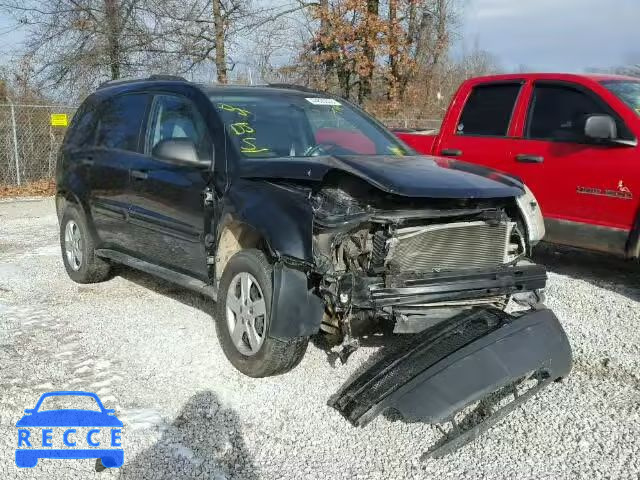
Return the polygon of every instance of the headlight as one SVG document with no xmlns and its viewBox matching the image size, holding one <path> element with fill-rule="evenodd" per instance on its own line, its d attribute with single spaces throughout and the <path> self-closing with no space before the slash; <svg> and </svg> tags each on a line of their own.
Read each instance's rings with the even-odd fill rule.
<svg viewBox="0 0 640 480">
<path fill-rule="evenodd" d="M 367 212 L 366 208 L 356 199 L 343 190 L 336 188 L 324 188 L 312 196 L 312 208 L 316 218 L 326 221 L 344 221 L 352 218 L 361 216 Z"/>
<path fill-rule="evenodd" d="M 543 238 L 545 234 L 545 226 L 540 206 L 534 195 L 525 184 L 524 187 L 525 193 L 517 198 L 517 204 L 524 220 L 527 231 L 528 240 L 530 245 L 533 246 L 540 242 Z"/>
</svg>

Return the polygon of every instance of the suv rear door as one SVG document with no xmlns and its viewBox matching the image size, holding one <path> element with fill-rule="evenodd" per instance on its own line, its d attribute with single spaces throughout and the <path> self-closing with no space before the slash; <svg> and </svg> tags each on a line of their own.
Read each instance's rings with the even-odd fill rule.
<svg viewBox="0 0 640 480">
<path fill-rule="evenodd" d="M 170 164 L 152 156 L 153 147 L 160 141 L 175 138 L 190 138 L 194 143 L 201 158 L 212 160 L 213 145 L 203 115 L 191 100 L 182 95 L 164 93 L 154 95 L 148 119 L 144 144 L 145 155 L 131 166 L 131 203 L 129 213 L 130 220 L 135 232 L 134 250 L 136 256 L 162 266 L 166 266 L 206 281 L 208 277 L 208 272 L 204 242 L 206 213 L 202 196 L 212 175 L 209 170 L 191 166 Z"/>
<path fill-rule="evenodd" d="M 129 192 L 129 167 L 140 155 L 140 134 L 143 121 L 151 96 L 143 93 L 127 93 L 108 99 L 100 108 L 96 128 L 94 147 L 85 151 L 83 162 L 87 165 L 90 205 L 95 227 L 104 248 L 114 248 L 127 251 L 132 239 L 127 219 L 130 199 Z"/>
<path fill-rule="evenodd" d="M 547 240 L 554 242 L 624 254 L 625 244 L 636 213 L 637 201 L 633 201 L 632 192 L 640 190 L 640 184 L 633 172 L 637 171 L 638 147 L 596 144 L 585 139 L 583 122 L 586 115 L 603 114 L 612 116 L 617 122 L 618 137 L 627 140 L 635 139 L 622 119 L 594 92 L 582 86 L 567 82 L 544 80 L 533 83 L 528 103 L 527 118 L 520 136 L 510 141 L 510 170 L 520 176 L 531 189 L 540 203 L 547 228 Z"/>
<path fill-rule="evenodd" d="M 505 172 L 508 155 L 508 147 L 512 129 L 511 122 L 523 82 L 517 79 L 504 82 L 479 84 L 464 84 L 467 91 L 463 91 L 456 97 L 466 99 L 462 105 L 453 105 L 443 124 L 447 130 L 443 130 L 440 134 L 440 143 L 434 154 L 485 165 Z"/>
</svg>

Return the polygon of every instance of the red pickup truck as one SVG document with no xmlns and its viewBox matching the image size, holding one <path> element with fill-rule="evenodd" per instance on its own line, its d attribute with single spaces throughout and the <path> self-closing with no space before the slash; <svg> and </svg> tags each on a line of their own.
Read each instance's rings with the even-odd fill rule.
<svg viewBox="0 0 640 480">
<path fill-rule="evenodd" d="M 422 153 L 455 158 L 484 165 L 520 177 L 535 195 L 545 218 L 546 241 L 636 258 L 640 257 L 640 154 L 638 143 L 640 136 L 640 78 L 606 75 L 547 74 L 511 74 L 471 79 L 462 84 L 454 97 L 438 134 L 413 133 L 396 133 L 407 144 Z"/>
</svg>

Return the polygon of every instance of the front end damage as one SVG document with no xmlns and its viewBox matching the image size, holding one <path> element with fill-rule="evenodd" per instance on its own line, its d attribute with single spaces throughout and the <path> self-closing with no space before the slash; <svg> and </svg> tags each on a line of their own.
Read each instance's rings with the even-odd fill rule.
<svg viewBox="0 0 640 480">
<path fill-rule="evenodd" d="M 340 186 L 325 186 L 311 197 L 314 214 L 313 248 L 317 289 L 327 308 L 321 328 L 326 332 L 344 337 L 348 341 L 383 324 L 393 325 L 395 333 L 417 333 L 469 311 L 479 308 L 505 310 L 513 299 L 529 308 L 539 308 L 540 292 L 546 285 L 546 272 L 544 268 L 531 263 L 526 257 L 530 245 L 526 227 L 515 202 L 508 199 L 406 199 L 383 192 L 349 178 L 340 180 Z"/>
<path fill-rule="evenodd" d="M 398 410 L 406 420 L 424 420 L 437 424 L 451 421 L 455 426 L 442 444 L 430 454 L 438 456 L 468 440 L 549 383 L 569 374 L 572 362 L 569 342 L 555 315 L 540 302 L 547 278 L 545 269 L 530 262 L 527 257 L 543 228 L 539 219 L 528 217 L 517 198 L 465 198 L 461 199 L 401 197 L 376 188 L 359 179 L 346 175 L 326 180 L 320 188 L 310 189 L 307 197 L 313 213 L 313 262 L 305 266 L 280 263 L 275 272 L 274 312 L 279 316 L 296 304 L 300 333 L 308 332 L 313 318 L 303 312 L 324 310 L 320 330 L 340 341 L 343 362 L 356 347 L 360 337 L 391 330 L 397 334 L 413 334 L 407 346 L 388 354 L 347 385 L 329 403 L 356 426 L 364 426 L 385 409 Z M 475 403 L 481 422 L 473 428 L 461 428 L 455 417 Z M 487 400 L 506 393 L 515 397 L 508 408 L 492 408 Z M 535 201 L 527 198 L 526 208 L 535 208 Z"/>
</svg>

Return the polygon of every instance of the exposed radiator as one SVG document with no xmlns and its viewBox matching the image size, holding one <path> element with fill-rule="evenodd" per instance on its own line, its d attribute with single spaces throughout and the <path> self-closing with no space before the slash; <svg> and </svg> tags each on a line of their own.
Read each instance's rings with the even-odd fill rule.
<svg viewBox="0 0 640 480">
<path fill-rule="evenodd" d="M 393 238 L 388 240 L 388 252 L 385 263 L 392 271 L 405 272 L 427 272 L 481 268 L 489 268 L 501 265 L 507 262 L 510 236 L 515 224 L 510 222 L 490 223 L 482 221 L 473 221 L 398 229 Z"/>
</svg>

